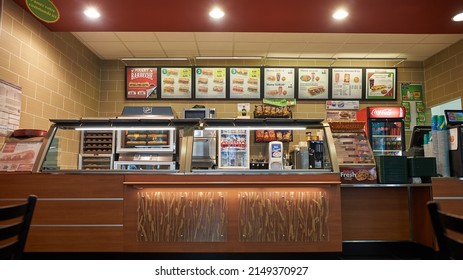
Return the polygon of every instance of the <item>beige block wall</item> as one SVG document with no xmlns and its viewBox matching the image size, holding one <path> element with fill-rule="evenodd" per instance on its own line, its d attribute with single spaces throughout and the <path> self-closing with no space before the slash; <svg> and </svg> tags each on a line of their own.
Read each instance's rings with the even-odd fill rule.
<svg viewBox="0 0 463 280">
<path fill-rule="evenodd" d="M 424 62 L 424 75 L 426 82 L 426 103 L 428 107 L 434 106 L 463 97 L 463 40 L 458 42 L 435 55 Z"/>
<path fill-rule="evenodd" d="M 36 19 L 26 12 L 12 0 L 5 0 L 1 18 L 0 43 L 0 79 L 22 87 L 22 97 L 20 127 L 47 130 L 50 126 L 49 119 L 61 119 L 85 117 L 97 117 L 99 113 L 100 95 L 100 60 L 70 33 L 57 33 L 51 32 Z M 0 144 L 5 140 L 0 139 Z"/>
</svg>

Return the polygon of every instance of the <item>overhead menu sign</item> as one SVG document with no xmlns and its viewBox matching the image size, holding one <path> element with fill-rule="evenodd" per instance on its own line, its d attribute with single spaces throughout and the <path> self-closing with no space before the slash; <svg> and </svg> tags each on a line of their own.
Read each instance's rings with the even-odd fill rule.
<svg viewBox="0 0 463 280">
<path fill-rule="evenodd" d="M 39 19 L 47 23 L 53 23 L 58 21 L 60 17 L 60 14 L 58 10 L 54 4 L 49 0 L 26 0 L 26 4 L 31 13 Z"/>
</svg>

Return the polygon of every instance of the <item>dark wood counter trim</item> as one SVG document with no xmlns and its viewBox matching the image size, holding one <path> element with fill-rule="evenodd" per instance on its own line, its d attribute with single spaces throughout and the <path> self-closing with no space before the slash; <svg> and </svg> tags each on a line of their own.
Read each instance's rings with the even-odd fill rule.
<svg viewBox="0 0 463 280">
<path fill-rule="evenodd" d="M 278 186 L 285 185 L 319 185 L 335 185 L 340 183 L 340 181 L 304 181 L 300 182 L 288 181 L 262 181 L 258 182 L 252 181 L 240 181 L 236 182 L 230 181 L 207 182 L 203 181 L 204 182 L 197 182 L 177 181 L 175 182 L 124 182 L 124 185 L 150 186 L 168 186 L 172 185 L 172 186 L 176 185 L 193 186 L 204 186 L 215 185 L 213 186 L 222 185 L 280 185 Z"/>
<path fill-rule="evenodd" d="M 439 202 L 442 210 L 459 215 L 463 215 L 463 178 L 433 178 L 432 181 L 433 189 L 432 187 L 433 196 L 433 200 Z"/>
</svg>

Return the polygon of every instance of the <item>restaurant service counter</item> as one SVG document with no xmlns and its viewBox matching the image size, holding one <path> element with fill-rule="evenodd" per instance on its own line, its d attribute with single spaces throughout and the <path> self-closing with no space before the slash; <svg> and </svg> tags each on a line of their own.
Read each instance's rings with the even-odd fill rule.
<svg viewBox="0 0 463 280">
<path fill-rule="evenodd" d="M 341 185 L 338 173 L 314 174 L 223 174 L 117 174 L 82 173 L 70 174 L 46 173 L 4 173 L 0 174 L 0 205 L 22 200 L 29 194 L 35 194 L 39 197 L 26 248 L 26 252 L 342 252 L 342 242 L 377 241 L 408 241 L 432 247 L 432 231 L 425 203 L 431 199 L 431 184 L 372 185 Z"/>
<path fill-rule="evenodd" d="M 25 252 L 342 252 L 343 242 L 374 241 L 408 241 L 432 247 L 432 232 L 425 203 L 432 198 L 431 184 L 341 184 L 341 177 L 330 127 L 319 120 L 210 120 L 201 126 L 224 125 L 243 126 L 256 125 L 314 128 L 323 131 L 325 155 L 323 168 L 314 170 L 203 170 L 192 172 L 193 131 L 198 125 L 199 120 L 115 119 L 82 119 L 78 120 L 55 120 L 47 135 L 32 172 L 0 172 L 0 204 L 6 204 L 25 199 L 30 193 L 39 196 Z M 168 146 L 162 152 L 180 165 L 176 169 L 148 170 L 121 170 L 108 168 L 118 162 L 117 149 L 128 155 L 132 152 L 118 141 L 115 148 L 114 132 L 128 126 L 138 130 L 175 128 L 175 149 Z M 136 160 L 156 157 L 141 155 Z M 182 137 L 178 137 L 179 129 L 183 129 Z M 97 169 L 86 168 L 97 164 Z M 166 142 L 156 138 L 155 143 Z M 87 133 L 96 130 L 96 134 Z"/>
</svg>

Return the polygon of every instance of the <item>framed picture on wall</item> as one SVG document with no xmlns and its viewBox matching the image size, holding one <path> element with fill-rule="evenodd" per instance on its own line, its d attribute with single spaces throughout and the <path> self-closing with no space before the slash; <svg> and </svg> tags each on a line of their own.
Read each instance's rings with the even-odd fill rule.
<svg viewBox="0 0 463 280">
<path fill-rule="evenodd" d="M 227 69 L 224 67 L 196 67 L 195 70 L 195 99 L 226 99 L 226 94 Z"/>
<path fill-rule="evenodd" d="M 264 98 L 284 98 L 286 99 L 291 98 L 295 98 L 295 68 L 264 68 Z"/>
<path fill-rule="evenodd" d="M 158 98 L 158 94 L 157 90 L 158 86 L 158 67 L 143 67 L 125 66 L 125 95 L 126 99 L 137 100 L 156 99 Z"/>
<path fill-rule="evenodd" d="M 360 100 L 363 96 L 363 68 L 332 68 L 331 71 L 331 98 L 334 99 Z"/>
<path fill-rule="evenodd" d="M 328 99 L 329 89 L 329 68 L 298 68 L 297 75 L 298 88 L 297 97 L 299 99 L 311 99 L 315 100 L 324 99 Z"/>
<path fill-rule="evenodd" d="M 160 71 L 161 75 L 160 88 L 160 94 L 162 99 L 191 99 L 193 91 L 193 71 L 191 67 L 162 67 Z"/>
<path fill-rule="evenodd" d="M 257 67 L 253 68 L 237 67 L 230 67 L 229 70 L 230 90 L 229 88 L 230 95 L 230 99 L 260 99 L 262 96 L 262 89 L 261 68 Z"/>
<path fill-rule="evenodd" d="M 366 89 L 366 99 L 373 100 L 396 100 L 397 96 L 396 95 L 397 90 L 396 86 L 397 80 L 397 68 L 365 68 L 365 80 L 367 84 Z"/>
</svg>

